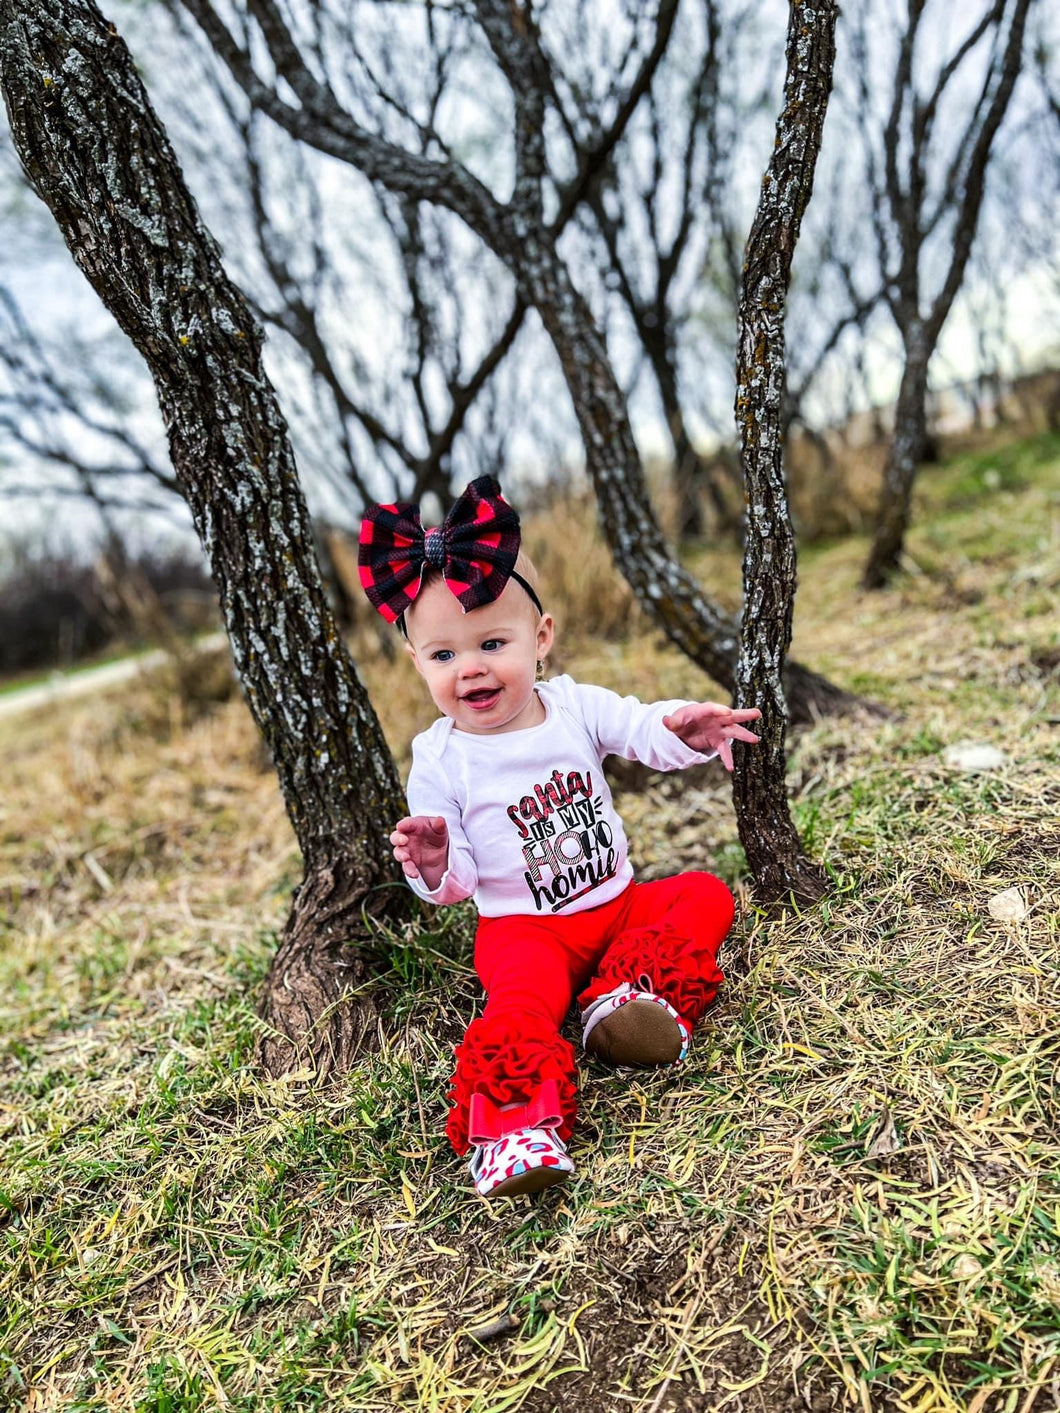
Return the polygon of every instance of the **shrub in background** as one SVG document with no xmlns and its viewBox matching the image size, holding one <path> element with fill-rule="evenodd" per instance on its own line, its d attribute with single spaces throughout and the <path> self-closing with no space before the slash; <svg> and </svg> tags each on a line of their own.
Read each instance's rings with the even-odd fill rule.
<svg viewBox="0 0 1060 1413">
<path fill-rule="evenodd" d="M 120 568 L 101 560 L 90 562 L 74 549 L 37 544 L 9 543 L 0 579 L 0 673 L 69 666 L 116 642 L 143 641 L 143 630 L 128 610 L 129 596 L 115 592 L 115 579 L 135 581 L 137 600 L 150 593 L 167 623 L 177 631 L 196 632 L 216 622 L 215 591 L 198 557 L 184 548 L 144 549 L 133 557 L 123 556 Z"/>
</svg>

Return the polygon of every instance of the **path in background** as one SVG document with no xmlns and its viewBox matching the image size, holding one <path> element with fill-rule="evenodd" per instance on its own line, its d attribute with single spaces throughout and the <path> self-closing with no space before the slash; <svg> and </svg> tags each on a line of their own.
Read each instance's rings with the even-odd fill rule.
<svg viewBox="0 0 1060 1413">
<path fill-rule="evenodd" d="M 57 673 L 46 682 L 26 687 L 0 696 L 0 718 L 12 716 L 57 701 L 91 693 L 126 681 L 143 672 L 151 671 L 165 662 L 167 657 L 166 650 L 157 649 L 138 656 L 67 674 Z M 201 651 L 211 651 L 224 645 L 227 639 L 222 631 L 199 640 L 194 646 Z"/>
</svg>

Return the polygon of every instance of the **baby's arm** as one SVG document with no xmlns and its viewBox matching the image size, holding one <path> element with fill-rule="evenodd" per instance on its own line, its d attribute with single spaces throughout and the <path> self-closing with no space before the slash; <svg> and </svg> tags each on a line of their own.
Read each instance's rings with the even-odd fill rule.
<svg viewBox="0 0 1060 1413">
<path fill-rule="evenodd" d="M 718 754 L 726 768 L 732 770 L 731 742 L 735 739 L 755 743 L 759 739 L 738 723 L 760 717 L 756 709 L 738 711 L 715 703 L 696 703 L 678 700 L 644 703 L 631 696 L 621 697 L 607 689 L 560 678 L 551 684 L 578 713 L 603 754 L 614 754 L 662 770 L 682 769 Z"/>
<path fill-rule="evenodd" d="M 406 876 L 412 879 L 420 879 L 430 892 L 436 891 L 448 866 L 449 844 L 448 829 L 444 817 L 416 816 L 401 819 L 389 837 L 396 860 L 400 863 Z"/>
<path fill-rule="evenodd" d="M 462 901 L 472 896 L 478 885 L 477 869 L 470 844 L 463 830 L 461 809 L 442 764 L 430 749 L 416 748 L 414 742 L 414 757 L 407 788 L 410 814 L 397 823 L 390 837 L 395 857 L 400 862 L 411 889 L 425 901 L 440 905 Z"/>
<path fill-rule="evenodd" d="M 733 771 L 732 741 L 737 740 L 752 744 L 759 743 L 759 737 L 744 728 L 740 723 L 759 719 L 762 713 L 757 709 L 736 710 L 723 704 L 706 702 L 688 704 L 663 717 L 662 723 L 692 749 L 702 752 L 715 751 L 729 772 Z"/>
</svg>

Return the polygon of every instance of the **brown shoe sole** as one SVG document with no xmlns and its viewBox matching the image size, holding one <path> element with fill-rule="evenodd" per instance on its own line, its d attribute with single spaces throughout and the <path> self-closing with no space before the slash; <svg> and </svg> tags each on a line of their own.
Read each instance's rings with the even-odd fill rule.
<svg viewBox="0 0 1060 1413">
<path fill-rule="evenodd" d="M 571 1176 L 569 1172 L 552 1167 L 540 1167 L 509 1178 L 491 1190 L 487 1197 L 502 1196 L 510 1196 L 535 1193 L 566 1181 Z"/>
<path fill-rule="evenodd" d="M 616 1009 L 592 1029 L 586 1043 L 587 1052 L 611 1064 L 648 1067 L 671 1064 L 680 1057 L 683 1037 L 675 1020 L 660 1006 L 653 1002 L 633 1000 Z"/>
</svg>

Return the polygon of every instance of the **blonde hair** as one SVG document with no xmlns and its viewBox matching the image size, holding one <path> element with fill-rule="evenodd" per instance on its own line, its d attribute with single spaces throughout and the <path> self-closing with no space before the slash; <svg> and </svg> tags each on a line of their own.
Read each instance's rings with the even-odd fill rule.
<svg viewBox="0 0 1060 1413">
<path fill-rule="evenodd" d="M 540 577 L 537 569 L 530 557 L 520 547 L 514 568 L 514 572 L 522 576 L 529 583 L 536 593 L 540 594 Z"/>
</svg>

